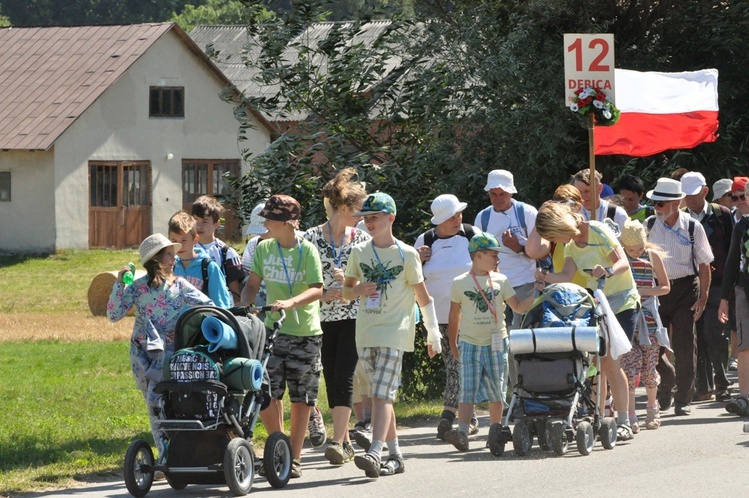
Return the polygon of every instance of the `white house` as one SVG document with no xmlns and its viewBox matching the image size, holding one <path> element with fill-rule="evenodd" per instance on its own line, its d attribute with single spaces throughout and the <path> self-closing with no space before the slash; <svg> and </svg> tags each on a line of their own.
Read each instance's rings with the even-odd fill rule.
<svg viewBox="0 0 749 498">
<path fill-rule="evenodd" d="M 245 142 L 237 143 L 238 122 L 234 118 L 233 105 L 222 101 L 218 94 L 232 84 L 178 25 L 170 23 L 129 25 L 0 29 L 0 252 L 50 252 L 67 248 L 120 247 L 137 246 L 150 232 L 166 232 L 167 221 L 173 213 L 186 207 L 200 194 L 222 195 L 227 187 L 223 174 L 238 175 L 247 170 L 239 151 L 244 148 L 256 154 L 263 151 L 271 139 L 272 126 L 259 114 L 253 113 L 256 121 Z"/>
</svg>

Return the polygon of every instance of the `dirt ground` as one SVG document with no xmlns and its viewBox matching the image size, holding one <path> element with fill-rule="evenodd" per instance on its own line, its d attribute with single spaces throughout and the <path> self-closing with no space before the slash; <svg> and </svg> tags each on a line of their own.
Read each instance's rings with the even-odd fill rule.
<svg viewBox="0 0 749 498">
<path fill-rule="evenodd" d="M 0 342 L 11 341 L 36 340 L 57 340 L 65 342 L 86 341 L 109 341 L 128 340 L 131 335 L 134 321 L 134 317 L 127 317 L 115 323 L 110 323 L 106 317 L 94 317 L 89 313 L 77 312 L 79 313 L 0 313 Z"/>
</svg>

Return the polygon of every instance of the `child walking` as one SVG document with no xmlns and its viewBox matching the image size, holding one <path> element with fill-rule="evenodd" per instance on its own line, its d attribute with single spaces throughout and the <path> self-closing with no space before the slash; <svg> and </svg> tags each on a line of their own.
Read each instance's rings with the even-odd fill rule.
<svg viewBox="0 0 749 498">
<path fill-rule="evenodd" d="M 317 400 L 321 367 L 322 330 L 320 324 L 319 301 L 323 294 L 323 279 L 318 251 L 309 241 L 297 236 L 296 231 L 301 212 L 299 202 L 287 195 L 274 195 L 269 198 L 260 214 L 271 237 L 257 244 L 253 260 L 251 273 L 241 295 L 241 305 L 248 305 L 253 302 L 262 281 L 266 282 L 267 302 L 274 311 L 286 310 L 286 318 L 275 341 L 267 369 L 270 379 L 272 402 L 260 415 L 268 433 L 284 430 L 282 400 L 288 384 L 291 406 L 291 447 L 292 455 L 291 478 L 301 477 L 301 454 L 311 410 Z M 266 314 L 265 325 L 270 329 L 279 315 L 273 312 Z"/>
<path fill-rule="evenodd" d="M 233 301 L 227 288 L 223 273 L 219 267 L 202 248 L 196 245 L 198 238 L 195 219 L 187 213 L 183 211 L 173 214 L 168 223 L 168 234 L 170 241 L 182 245 L 178 251 L 174 271 L 175 275 L 184 278 L 194 286 L 208 296 L 218 306 L 222 308 L 230 308 Z"/>
<path fill-rule="evenodd" d="M 130 347 L 130 357 L 133 376 L 146 401 L 154 442 L 160 454 L 163 454 L 164 433 L 156 429 L 159 396 L 153 392 L 154 385 L 162 380 L 163 361 L 173 353 L 175 328 L 178 318 L 186 307 L 214 304 L 210 299 L 184 279 L 174 276 L 175 253 L 180 249 L 180 244 L 170 242 L 164 235 L 157 233 L 146 238 L 139 247 L 139 254 L 147 275 L 137 279 L 130 286 L 123 283 L 122 276 L 130 268 L 125 266 L 120 269 L 107 305 L 107 318 L 114 322 L 122 319 L 134 305 L 137 312 Z"/>
<path fill-rule="evenodd" d="M 458 428 L 446 431 L 444 439 L 460 451 L 469 451 L 469 428 L 475 404 L 488 399 L 491 425 L 489 432 L 490 442 L 501 434 L 501 422 L 506 396 L 506 373 L 508 349 L 508 339 L 504 316 L 506 302 L 516 313 L 524 314 L 533 302 L 533 295 L 520 302 L 506 276 L 498 272 L 500 244 L 492 234 L 480 233 L 471 238 L 468 249 L 472 261 L 471 270 L 455 278 L 451 290 L 451 301 L 448 323 L 451 351 L 459 369 Z"/>
<path fill-rule="evenodd" d="M 356 216 L 362 216 L 372 239 L 353 248 L 345 272 L 343 298 L 349 300 L 361 298 L 356 323 L 356 343 L 358 355 L 371 385 L 369 395 L 372 400 L 372 442 L 366 454 L 355 456 L 355 463 L 369 478 L 404 473 L 405 465 L 398 441 L 393 404 L 399 387 L 403 353 L 414 349 L 415 329 L 415 303 L 419 303 L 428 334 L 427 343 L 430 357 L 441 352 L 440 337 L 434 303 L 425 286 L 418 254 L 414 248 L 395 239 L 391 230 L 397 213 L 393 198 L 383 192 L 368 195 Z M 388 461 L 381 463 L 382 444 L 387 444 L 389 452 Z"/>
<path fill-rule="evenodd" d="M 642 301 L 642 307 L 632 342 L 632 349 L 621 358 L 621 365 L 628 379 L 629 395 L 629 418 L 633 433 L 638 433 L 640 429 L 635 409 L 635 389 L 638 381 L 646 388 L 647 400 L 645 428 L 653 430 L 659 428 L 661 423 L 657 398 L 657 387 L 661 380 L 656 368 L 660 354 L 661 342 L 665 342 L 668 333 L 663 331 L 660 342 L 658 336 L 661 325 L 658 310 L 657 296 L 666 295 L 670 290 L 670 284 L 663 260 L 664 255 L 657 246 L 647 241 L 647 236 L 644 226 L 638 221 L 626 220 L 620 238 L 624 250 L 627 255 L 636 285 Z"/>
</svg>

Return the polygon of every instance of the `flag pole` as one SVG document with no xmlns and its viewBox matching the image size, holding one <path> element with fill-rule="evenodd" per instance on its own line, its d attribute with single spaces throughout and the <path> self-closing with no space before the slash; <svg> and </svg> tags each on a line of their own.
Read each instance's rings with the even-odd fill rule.
<svg viewBox="0 0 749 498">
<path fill-rule="evenodd" d="M 589 165 L 590 171 L 589 175 L 590 181 L 590 192 L 592 203 L 590 213 L 590 219 L 595 221 L 598 209 L 597 203 L 600 202 L 597 194 L 598 190 L 597 180 L 596 176 L 595 157 L 594 128 L 594 116 L 591 111 L 586 117 L 586 121 L 589 140 Z"/>
</svg>

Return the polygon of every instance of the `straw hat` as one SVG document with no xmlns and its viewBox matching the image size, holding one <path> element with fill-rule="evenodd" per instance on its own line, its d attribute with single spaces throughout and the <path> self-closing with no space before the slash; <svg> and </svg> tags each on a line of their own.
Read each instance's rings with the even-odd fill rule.
<svg viewBox="0 0 749 498">
<path fill-rule="evenodd" d="M 143 240 L 139 247 L 139 253 L 142 265 L 144 265 L 158 253 L 158 252 L 167 247 L 173 246 L 175 248 L 175 252 L 181 248 L 181 243 L 173 243 L 161 233 L 155 233 Z"/>
</svg>

